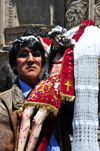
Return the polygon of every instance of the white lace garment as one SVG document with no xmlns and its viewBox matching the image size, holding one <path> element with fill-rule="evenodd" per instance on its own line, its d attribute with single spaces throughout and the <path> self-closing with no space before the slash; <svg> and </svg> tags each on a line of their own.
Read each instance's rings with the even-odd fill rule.
<svg viewBox="0 0 100 151">
<path fill-rule="evenodd" d="M 75 47 L 74 52 L 74 67 L 75 87 L 75 96 L 76 94 L 74 110 L 73 127 L 73 136 L 72 151 L 99 151 L 98 138 L 97 139 L 98 125 L 98 88 L 99 90 L 98 83 L 98 58 L 100 54 L 100 29 L 96 27 L 92 26 L 89 26 L 88 28 L 87 26 L 83 34 L 80 38 Z"/>
</svg>

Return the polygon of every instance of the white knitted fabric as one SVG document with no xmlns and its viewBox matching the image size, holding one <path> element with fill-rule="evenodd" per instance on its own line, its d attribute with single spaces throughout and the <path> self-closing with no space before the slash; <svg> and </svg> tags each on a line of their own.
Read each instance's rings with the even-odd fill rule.
<svg viewBox="0 0 100 151">
<path fill-rule="evenodd" d="M 89 26 L 88 28 L 87 26 L 83 34 L 80 38 L 75 47 L 74 52 L 74 66 L 75 86 L 75 94 L 76 94 L 74 110 L 73 127 L 73 136 L 72 151 L 99 151 L 98 138 L 97 139 L 98 123 L 98 88 L 99 90 L 98 83 L 98 59 L 100 52 L 100 29 L 96 27 L 93 26 Z"/>
</svg>

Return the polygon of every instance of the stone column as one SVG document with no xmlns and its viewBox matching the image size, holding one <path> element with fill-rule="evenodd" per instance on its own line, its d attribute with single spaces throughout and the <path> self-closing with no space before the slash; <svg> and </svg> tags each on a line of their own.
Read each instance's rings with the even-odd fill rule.
<svg viewBox="0 0 100 151">
<path fill-rule="evenodd" d="M 89 11 L 88 18 L 94 20 L 94 8 L 95 0 L 89 0 Z"/>
<path fill-rule="evenodd" d="M 0 46 L 4 44 L 4 33 L 5 19 L 5 0 L 0 0 Z"/>
<path fill-rule="evenodd" d="M 59 9 L 60 13 L 60 25 L 63 27 L 65 27 L 65 0 L 61 0 L 60 3 L 60 11 Z"/>
<path fill-rule="evenodd" d="M 53 25 L 54 11 L 54 9 L 53 0 L 51 0 L 50 7 L 50 25 Z"/>
</svg>

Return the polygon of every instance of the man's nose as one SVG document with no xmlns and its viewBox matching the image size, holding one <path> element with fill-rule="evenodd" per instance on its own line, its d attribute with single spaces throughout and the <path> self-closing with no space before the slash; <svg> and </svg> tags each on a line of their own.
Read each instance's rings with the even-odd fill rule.
<svg viewBox="0 0 100 151">
<path fill-rule="evenodd" d="M 30 51 L 27 59 L 27 61 L 34 62 L 34 58 L 31 52 Z"/>
</svg>

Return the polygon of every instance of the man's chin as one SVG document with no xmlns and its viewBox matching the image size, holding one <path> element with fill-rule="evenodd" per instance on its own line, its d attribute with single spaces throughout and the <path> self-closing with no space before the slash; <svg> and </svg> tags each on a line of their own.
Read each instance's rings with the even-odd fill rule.
<svg viewBox="0 0 100 151">
<path fill-rule="evenodd" d="M 26 77 L 29 79 L 37 79 L 37 75 L 34 75 L 34 73 L 30 73 L 32 74 L 28 74 Z"/>
</svg>

